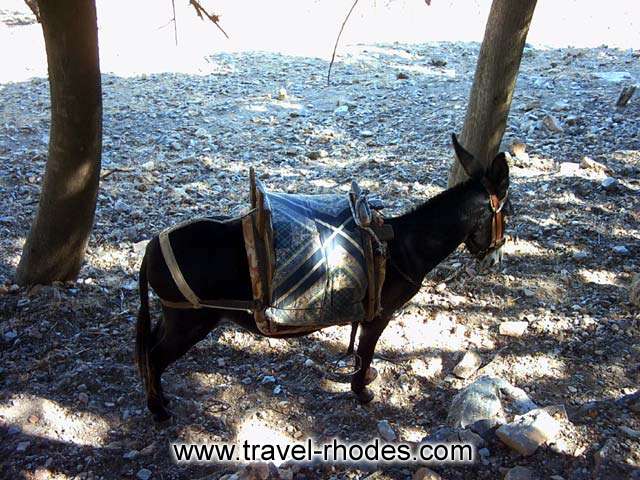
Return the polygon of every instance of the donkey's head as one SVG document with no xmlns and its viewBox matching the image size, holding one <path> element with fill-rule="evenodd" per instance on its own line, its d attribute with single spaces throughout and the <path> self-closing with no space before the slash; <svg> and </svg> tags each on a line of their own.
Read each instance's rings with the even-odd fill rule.
<svg viewBox="0 0 640 480">
<path fill-rule="evenodd" d="M 509 179 L 509 170 L 505 153 L 500 152 L 486 168 L 470 153 L 460 145 L 454 133 L 452 139 L 456 155 L 460 163 L 471 180 L 480 183 L 486 192 L 486 209 L 482 210 L 475 220 L 475 226 L 464 242 L 469 252 L 481 261 L 482 266 L 489 266 L 498 263 L 502 260 L 502 246 L 505 242 L 504 233 L 506 222 L 506 216 L 512 212 L 508 199 Z"/>
</svg>

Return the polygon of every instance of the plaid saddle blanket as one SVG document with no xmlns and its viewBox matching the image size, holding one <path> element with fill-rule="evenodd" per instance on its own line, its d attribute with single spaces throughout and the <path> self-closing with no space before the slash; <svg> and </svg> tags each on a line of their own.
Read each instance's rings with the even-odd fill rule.
<svg viewBox="0 0 640 480">
<path fill-rule="evenodd" d="M 386 240 L 392 238 L 392 231 L 386 231 L 382 215 L 376 210 L 382 207 L 368 200 L 366 191 L 362 191 L 354 181 L 350 193 L 340 195 L 326 194 L 314 195 L 288 194 L 268 191 L 250 169 L 252 211 L 243 218 L 243 231 L 254 300 L 257 306 L 253 311 L 256 324 L 264 334 L 276 336 L 316 330 L 325 326 L 370 321 L 380 310 L 381 287 L 384 281 L 386 258 Z"/>
<path fill-rule="evenodd" d="M 273 236 L 274 267 L 271 290 L 271 302 L 265 313 L 269 320 L 278 324 L 296 326 L 316 325 L 320 326 L 341 324 L 362 320 L 365 312 L 363 302 L 367 293 L 367 279 L 363 232 L 355 222 L 348 197 L 344 195 L 299 195 L 269 192 L 265 192 L 264 200 L 266 209 L 270 210 Z"/>
</svg>

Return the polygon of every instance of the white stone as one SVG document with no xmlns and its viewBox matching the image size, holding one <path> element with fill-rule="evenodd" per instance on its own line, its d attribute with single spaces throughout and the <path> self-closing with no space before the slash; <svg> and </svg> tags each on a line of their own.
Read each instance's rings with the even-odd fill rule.
<svg viewBox="0 0 640 480">
<path fill-rule="evenodd" d="M 532 455 L 539 446 L 554 439 L 560 433 L 560 424 L 550 415 L 545 410 L 537 409 L 515 418 L 513 422 L 503 425 L 496 430 L 496 434 L 501 441 L 514 450 L 525 456 Z"/>
<path fill-rule="evenodd" d="M 621 426 L 619 427 L 618 427 L 621 432 L 630 438 L 637 440 L 640 440 L 640 430 L 636 430 L 626 426 Z"/>
<path fill-rule="evenodd" d="M 560 167 L 559 175 L 567 177 L 572 176 L 576 176 L 578 173 L 580 168 L 580 164 L 573 162 L 561 162 Z"/>
<path fill-rule="evenodd" d="M 632 280 L 630 290 L 630 299 L 631 303 L 637 307 L 640 307 L 640 274 L 635 274 Z M 637 403 L 640 405 L 640 402 Z"/>
<path fill-rule="evenodd" d="M 563 129 L 558 119 L 551 115 L 546 115 L 543 119 L 543 125 L 550 131 L 554 133 L 562 133 Z"/>
<path fill-rule="evenodd" d="M 598 172 L 604 172 L 609 169 L 603 164 L 594 160 L 588 156 L 584 156 L 580 162 L 580 168 L 587 169 Z"/>
<path fill-rule="evenodd" d="M 618 185 L 618 181 L 614 178 L 610 177 L 605 177 L 601 182 L 601 186 L 606 190 L 611 191 L 616 189 Z"/>
<path fill-rule="evenodd" d="M 568 102 L 564 101 L 559 101 L 555 103 L 554 103 L 552 107 L 552 110 L 557 111 L 563 111 L 568 110 L 570 109 L 570 105 Z"/>
<path fill-rule="evenodd" d="M 339 116 L 344 116 L 348 113 L 349 109 L 347 105 L 341 105 L 334 110 L 334 115 Z"/>
<path fill-rule="evenodd" d="M 533 480 L 534 476 L 533 471 L 528 468 L 521 466 L 517 466 L 510 469 L 505 476 L 503 480 Z"/>
<path fill-rule="evenodd" d="M 136 475 L 139 480 L 148 480 L 152 477 L 152 472 L 149 470 L 145 468 L 141 468 L 137 473 Z"/>
<path fill-rule="evenodd" d="M 573 253 L 573 258 L 577 260 L 585 260 L 590 255 L 586 252 L 582 251 L 578 251 Z"/>
<path fill-rule="evenodd" d="M 377 422 L 377 428 L 381 436 L 384 440 L 388 442 L 392 442 L 396 440 L 397 436 L 395 432 L 387 420 L 382 420 Z"/>
<path fill-rule="evenodd" d="M 432 470 L 426 467 L 422 467 L 415 472 L 412 477 L 412 480 L 442 480 L 441 476 Z"/>
<path fill-rule="evenodd" d="M 136 450 L 131 450 L 123 455 L 123 458 L 126 459 L 130 460 L 136 458 L 139 454 L 140 453 Z"/>
<path fill-rule="evenodd" d="M 514 337 L 521 337 L 526 331 L 528 327 L 528 322 L 524 321 L 505 321 L 500 324 L 499 329 L 499 333 L 502 335 Z"/>
<path fill-rule="evenodd" d="M 630 73 L 625 71 L 611 71 L 609 72 L 596 72 L 592 75 L 603 80 L 611 82 L 616 83 L 622 82 L 626 80 L 630 80 L 632 77 Z"/>
<path fill-rule="evenodd" d="M 29 441 L 18 442 L 16 449 L 16 452 L 21 452 L 19 453 L 25 452 L 30 445 L 32 443 Z"/>
<path fill-rule="evenodd" d="M 18 336 L 16 332 L 12 330 L 4 333 L 4 337 L 6 341 L 13 341 Z"/>
<path fill-rule="evenodd" d="M 473 375 L 478 369 L 481 365 L 482 361 L 481 357 L 474 351 L 467 351 L 461 360 L 456 366 L 453 371 L 453 374 L 459 378 L 466 379 Z"/>
</svg>

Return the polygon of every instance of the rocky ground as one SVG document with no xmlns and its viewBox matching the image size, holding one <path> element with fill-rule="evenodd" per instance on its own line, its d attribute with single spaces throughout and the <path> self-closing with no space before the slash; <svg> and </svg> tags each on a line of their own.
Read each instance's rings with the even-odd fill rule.
<svg viewBox="0 0 640 480">
<path fill-rule="evenodd" d="M 472 466 L 428 465 L 442 479 L 522 477 L 563 479 L 640 478 L 640 315 L 631 300 L 632 277 L 640 271 L 640 98 L 637 93 L 624 108 L 614 106 L 623 87 L 640 81 L 640 52 L 608 49 L 526 49 L 503 147 L 512 150 L 511 196 L 515 212 L 508 225 L 507 256 L 499 271 L 480 273 L 462 248 L 429 275 L 422 289 L 382 335 L 374 362 L 381 375 L 372 386 L 377 399 L 361 407 L 332 373 L 347 344 L 349 328 L 337 326 L 295 341 L 259 338 L 229 325 L 211 334 L 164 375 L 165 388 L 174 405 L 174 423 L 155 426 L 144 406 L 142 391 L 132 359 L 137 296 L 137 272 L 146 240 L 164 227 L 200 215 L 240 212 L 248 206 L 248 167 L 253 166 L 270 189 L 294 192 L 332 192 L 346 189 L 353 178 L 386 200 L 388 216 L 406 210 L 444 189 L 451 152 L 448 136 L 461 128 L 479 46 L 475 44 L 346 46 L 333 69 L 332 86 L 326 87 L 327 63 L 316 59 L 268 54 L 222 54 L 210 57 L 210 72 L 200 76 L 165 74 L 126 78 L 104 75 L 103 171 L 94 232 L 78 282 L 22 290 L 11 281 L 37 202 L 48 142 L 49 103 L 47 79 L 0 84 L 0 283 L 0 476 L 7 478 L 217 478 L 239 470 L 237 465 L 175 465 L 169 454 L 169 442 L 316 438 L 367 442 L 384 434 L 408 442 L 477 434 L 456 415 L 461 402 L 474 401 L 468 392 L 490 382 L 481 407 L 504 423 L 537 406 L 529 415 L 551 417 L 549 435 L 533 452 L 523 450 L 494 428 L 480 431 L 480 459 Z M 300 466 L 281 469 L 281 478 L 386 479 L 431 478 L 419 465 L 337 465 Z M 514 394 L 529 406 L 520 412 L 508 402 Z M 268 474 L 257 468 L 240 476 L 260 478 Z M 467 351 L 466 368 L 455 368 Z"/>
</svg>

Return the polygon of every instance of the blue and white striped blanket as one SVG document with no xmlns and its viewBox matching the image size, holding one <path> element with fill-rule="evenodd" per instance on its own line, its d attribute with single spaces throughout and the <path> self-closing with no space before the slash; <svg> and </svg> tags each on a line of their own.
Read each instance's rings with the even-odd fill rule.
<svg viewBox="0 0 640 480">
<path fill-rule="evenodd" d="M 272 303 L 265 313 L 269 320 L 277 324 L 295 326 L 318 325 L 335 325 L 363 320 L 365 313 L 363 302 L 367 293 L 367 269 L 363 245 L 365 233 L 357 226 L 353 218 L 347 195 L 299 195 L 265 192 L 265 207 L 271 211 L 274 244 L 275 266 L 272 284 Z"/>
</svg>

